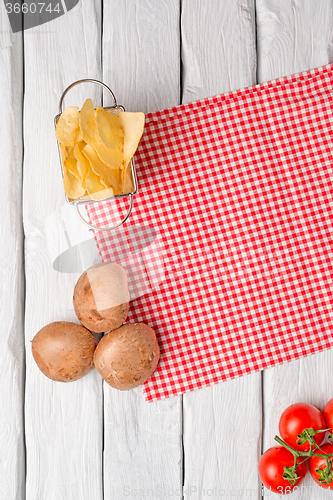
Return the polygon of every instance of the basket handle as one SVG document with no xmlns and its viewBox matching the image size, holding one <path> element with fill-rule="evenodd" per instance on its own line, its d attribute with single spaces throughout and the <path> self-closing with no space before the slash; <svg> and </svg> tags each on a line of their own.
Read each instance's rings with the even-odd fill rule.
<svg viewBox="0 0 333 500">
<path fill-rule="evenodd" d="M 66 88 L 61 96 L 59 103 L 59 113 L 62 113 L 63 111 L 62 107 L 64 99 L 69 90 L 70 90 L 77 85 L 83 83 L 94 83 L 101 86 L 109 92 L 113 99 L 114 103 L 114 107 L 117 107 L 117 103 L 116 98 L 114 94 L 110 88 L 105 84 L 102 82 L 98 80 L 92 79 L 82 79 L 74 82 Z"/>
<path fill-rule="evenodd" d="M 75 205 L 76 210 L 77 214 L 83 223 L 91 229 L 89 230 L 100 231 L 108 231 L 116 229 L 126 222 L 126 221 L 129 217 L 131 213 L 133 205 L 133 196 L 134 195 L 130 194 L 128 196 L 130 200 L 130 205 L 128 210 L 124 218 L 117 224 L 113 226 L 105 227 L 101 227 L 95 226 L 91 224 L 85 219 L 79 209 L 79 205 L 77 202 Z"/>
</svg>

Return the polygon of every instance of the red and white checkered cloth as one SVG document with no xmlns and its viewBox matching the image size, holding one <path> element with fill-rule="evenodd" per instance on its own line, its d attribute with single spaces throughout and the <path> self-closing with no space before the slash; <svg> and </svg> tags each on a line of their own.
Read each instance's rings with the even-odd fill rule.
<svg viewBox="0 0 333 500">
<path fill-rule="evenodd" d="M 333 223 L 332 177 L 333 115 L 333 64 L 325 67 L 147 115 L 145 131 L 135 158 L 139 189 L 134 199 L 134 208 L 126 228 L 110 233 L 94 232 L 102 260 L 117 260 L 138 271 L 137 283 L 132 279 L 132 296 L 137 297 L 131 304 L 129 321 L 149 323 L 157 333 L 161 350 L 161 359 L 157 370 L 144 386 L 145 399 L 151 401 L 186 392 L 292 360 L 332 347 L 333 343 L 332 279 Z M 109 222 L 116 203 L 106 202 L 87 208 L 90 219 L 103 225 Z"/>
</svg>

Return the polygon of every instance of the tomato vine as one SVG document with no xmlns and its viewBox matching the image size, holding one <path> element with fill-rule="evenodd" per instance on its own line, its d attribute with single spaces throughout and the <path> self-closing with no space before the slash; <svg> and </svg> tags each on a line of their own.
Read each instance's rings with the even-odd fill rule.
<svg viewBox="0 0 333 500">
<path fill-rule="evenodd" d="M 316 471 L 320 476 L 318 480 L 321 484 L 330 485 L 333 479 L 333 468 L 332 464 L 333 460 L 333 453 L 327 454 L 321 448 L 314 440 L 314 436 L 320 433 L 325 433 L 332 429 L 323 429 L 315 431 L 313 428 L 306 428 L 298 435 L 297 444 L 301 445 L 308 442 L 310 446 L 310 451 L 304 451 L 296 450 L 289 445 L 278 436 L 274 438 L 278 443 L 292 453 L 294 460 L 294 465 L 289 467 L 285 466 L 284 469 L 283 479 L 289 481 L 290 485 L 294 485 L 299 480 L 299 476 L 297 474 L 297 467 L 299 464 L 298 459 L 301 457 L 305 457 L 303 462 L 313 457 L 323 458 L 326 463 L 326 467 L 321 466 L 316 469 Z M 333 434 L 329 434 L 328 439 L 333 439 Z M 317 450 L 321 451 L 324 453 L 318 453 Z"/>
</svg>

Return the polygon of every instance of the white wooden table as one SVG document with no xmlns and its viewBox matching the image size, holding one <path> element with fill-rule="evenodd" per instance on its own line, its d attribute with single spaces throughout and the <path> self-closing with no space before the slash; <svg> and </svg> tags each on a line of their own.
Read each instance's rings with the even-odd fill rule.
<svg viewBox="0 0 333 500">
<path fill-rule="evenodd" d="M 75 320 L 70 298 L 78 274 L 57 272 L 52 266 L 46 221 L 64 202 L 53 125 L 59 97 L 66 86 L 79 78 L 97 78 L 111 86 L 120 102 L 129 110 L 153 111 L 250 85 L 333 62 L 333 0 L 163 0 L 82 0 L 75 8 L 57 20 L 22 33 L 12 34 L 2 2 L 0 6 L 0 45 L 1 173 L 0 190 L 2 242 L 0 264 L 1 383 L 0 388 L 0 500 L 115 500 L 143 498 L 160 499 L 260 499 L 262 494 L 256 467 L 262 451 L 273 445 L 280 414 L 287 405 L 304 400 L 321 407 L 332 397 L 333 353 L 329 351 L 305 359 L 161 402 L 145 403 L 140 388 L 125 393 L 111 390 L 95 371 L 78 382 L 70 384 L 53 383 L 39 372 L 31 356 L 30 341 L 42 326 L 54 320 Z M 302 492 L 294 494 L 293 498 L 320 500 L 329 496 L 330 492 L 312 486 L 308 477 Z M 59 227 L 55 225 L 53 247 L 57 253 Z M 82 89 L 76 94 L 81 103 L 88 89 Z M 90 94 L 98 97 L 98 92 L 92 88 Z M 275 497 L 265 492 L 264 498 Z"/>
</svg>

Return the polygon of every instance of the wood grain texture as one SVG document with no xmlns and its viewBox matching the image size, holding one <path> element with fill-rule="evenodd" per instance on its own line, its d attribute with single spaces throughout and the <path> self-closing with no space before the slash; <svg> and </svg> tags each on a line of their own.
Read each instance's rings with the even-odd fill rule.
<svg viewBox="0 0 333 500">
<path fill-rule="evenodd" d="M 182 102 L 184 103 L 252 85 L 256 83 L 255 15 L 253 0 L 225 1 L 212 0 L 208 3 L 201 0 L 182 0 L 182 31 L 181 36 L 182 44 L 181 51 L 182 59 L 183 91 Z"/>
<path fill-rule="evenodd" d="M 193 499 L 214 498 L 246 498 L 257 499 L 261 496 L 257 470 L 257 465 L 260 454 L 261 440 L 261 374 L 258 373 L 187 394 L 183 396 L 185 477 L 184 488 Z M 231 0 L 220 2 L 216 0 L 209 2 L 209 9 L 206 1 L 199 0 L 184 0 L 182 11 L 183 103 L 255 84 L 256 61 L 254 4 L 251 0 L 238 2 Z"/>
<path fill-rule="evenodd" d="M 0 138 L 0 146 L 2 163 L 1 168 L 0 199 L 1 211 L 0 230 L 3 240 L 0 250 L 0 299 L 1 303 L 0 316 L 1 331 L 0 340 L 1 359 L 0 357 L 1 389 L 0 420 L 0 499 L 20 500 L 24 498 L 25 485 L 24 419 L 23 414 L 24 392 L 24 280 L 23 257 L 22 195 L 22 156 L 23 148 L 22 125 L 23 63 L 22 33 L 12 34 L 8 19 L 4 9 L 0 9 L 0 63 L 1 69 L 0 84 L 1 88 L 0 101 L 2 124 Z"/>
<path fill-rule="evenodd" d="M 257 18 L 258 79 L 258 83 L 317 67 L 333 61 L 333 29 L 332 25 L 333 5 L 330 0 L 323 0 L 316 2 L 309 0 L 256 0 Z"/>
<path fill-rule="evenodd" d="M 258 44 L 258 56 L 259 68 L 258 77 L 260 82 L 301 71 L 333 62 L 332 46 L 333 6 L 331 0 L 325 0 L 317 3 L 310 0 L 305 0 L 301 2 L 285 0 L 279 2 L 268 0 L 257 0 Z M 326 351 L 322 353 L 266 370 L 263 377 L 264 399 L 263 411 L 264 415 L 263 444 L 263 450 L 275 445 L 274 437 L 278 432 L 278 425 L 280 416 L 284 409 L 292 404 L 303 401 L 314 405 L 322 409 L 327 401 L 333 397 L 332 381 L 333 373 L 333 351 Z M 293 498 L 305 500 L 312 499 L 321 500 L 328 497 L 330 493 L 315 485 L 309 475 L 298 492 L 293 494 Z M 270 493 L 266 491 L 265 498 L 271 498 Z"/>
<path fill-rule="evenodd" d="M 123 104 L 128 111 L 137 111 L 152 112 L 179 104 L 180 94 L 180 70 L 179 13 L 180 9 L 179 0 L 163 0 L 157 3 L 150 0 L 125 0 L 120 3 L 114 0 L 104 4 L 103 43 L 103 77 L 115 93 L 118 103 Z M 104 102 L 105 106 L 111 102 L 109 98 Z"/>
<path fill-rule="evenodd" d="M 104 453 L 104 490 L 106 499 L 167 498 L 181 498 L 182 476 L 182 453 L 181 438 L 182 426 L 181 397 L 150 403 L 145 403 L 141 388 L 126 392 L 115 391 L 105 384 L 104 388 L 105 426 Z M 104 2 L 103 46 L 103 79 L 115 92 L 118 102 L 124 105 L 129 112 L 139 110 L 145 112 L 166 108 L 179 103 L 180 89 L 179 4 L 178 0 L 170 0 L 159 2 L 151 0 L 125 0 L 120 3 L 116 0 Z M 106 97 L 105 104 L 110 102 Z"/>
<path fill-rule="evenodd" d="M 27 467 L 27 500 L 82 500 L 103 498 L 102 483 L 102 381 L 96 370 L 77 382 L 65 384 L 53 382 L 45 377 L 38 369 L 32 357 L 30 342 L 39 329 L 49 322 L 60 320 L 77 321 L 72 307 L 72 294 L 79 272 L 60 272 L 53 268 L 53 258 L 64 250 L 63 242 L 67 239 L 74 245 L 81 233 L 82 224 L 76 216 L 74 208 L 66 205 L 64 195 L 54 132 L 53 118 L 58 111 L 58 103 L 61 93 L 67 85 L 80 78 L 101 78 L 101 5 L 99 0 L 85 0 L 67 14 L 52 22 L 24 32 L 25 66 L 24 131 L 24 170 L 23 211 L 26 240 L 25 247 L 26 277 L 26 312 L 25 321 L 26 343 L 26 396 L 25 400 Z M 65 105 L 74 104 L 82 105 L 86 97 L 98 98 L 99 92 L 95 87 L 81 86 L 72 91 Z M 73 264 L 79 261 L 81 248 L 74 248 Z"/>
<path fill-rule="evenodd" d="M 280 414 L 290 404 L 303 400 L 322 408 L 332 396 L 333 357 L 330 351 L 267 370 L 262 375 L 254 374 L 179 397 L 146 404 L 140 388 L 123 393 L 104 385 L 96 371 L 76 383 L 64 384 L 51 382 L 40 373 L 31 356 L 30 340 L 41 327 L 54 320 L 76 320 L 71 303 L 72 290 L 80 271 L 98 260 L 94 245 L 76 246 L 70 263 L 64 256 L 60 271 L 53 268 L 54 259 L 68 248 L 92 238 L 79 223 L 71 207 L 65 207 L 53 123 L 62 90 L 74 80 L 85 77 L 103 79 L 114 91 L 118 100 L 129 110 L 155 111 L 180 103 L 180 53 L 182 57 L 182 103 L 254 84 L 257 70 L 259 82 L 333 62 L 333 6 L 331 0 L 256 0 L 258 70 L 256 64 L 254 0 L 176 0 L 142 0 L 104 1 L 103 38 L 101 28 L 101 1 L 83 0 L 71 11 L 56 21 L 24 32 L 25 89 L 22 77 L 22 34 L 12 35 L 4 9 L 0 9 L 1 108 L 4 126 L 0 138 L 3 163 L 0 191 L 2 208 L 0 226 L 7 243 L 1 247 L 0 271 L 2 308 L 1 369 L 0 444 L 0 499 L 31 500 L 120 500 L 124 498 L 182 498 L 182 425 L 184 449 L 184 498 L 260 498 L 257 464 L 261 448 L 261 395 L 263 390 L 263 449 L 273 446 Z M 25 235 L 26 287 L 25 343 L 23 339 L 23 235 L 21 214 L 22 162 L 22 93 L 24 89 L 24 194 L 23 211 Z M 308 476 L 301 491 L 292 495 L 294 499 L 321 500 L 332 494 L 315 486 Z M 64 104 L 81 105 L 85 97 L 92 96 L 98 104 L 101 92 L 91 85 L 74 90 Z M 24 385 L 24 346 L 26 350 L 25 438 L 23 417 Z M 27 456 L 27 482 L 25 486 L 25 439 Z M 103 70 L 101 66 L 101 41 L 103 45 Z M 180 44 L 179 15 L 182 10 Z M 265 498 L 275 497 L 266 491 Z"/>
</svg>

